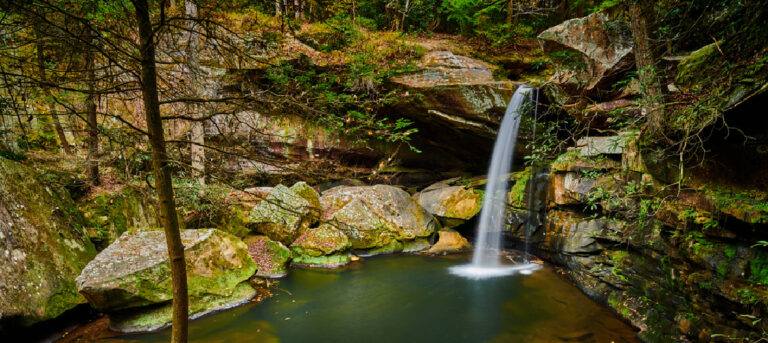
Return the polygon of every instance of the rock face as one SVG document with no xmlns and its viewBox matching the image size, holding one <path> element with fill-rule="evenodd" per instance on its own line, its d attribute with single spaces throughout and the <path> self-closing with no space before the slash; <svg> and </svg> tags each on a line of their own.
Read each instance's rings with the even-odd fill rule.
<svg viewBox="0 0 768 343">
<path fill-rule="evenodd" d="M 129 231 L 100 253 L 86 267 L 77 279 L 77 287 L 93 307 L 101 311 L 112 312 L 129 309 L 131 314 L 123 317 L 126 323 L 113 325 L 125 331 L 140 331 L 165 326 L 170 317 L 149 315 L 138 308 L 154 304 L 163 304 L 172 299 L 172 288 L 170 274 L 170 262 L 167 254 L 165 236 L 162 231 Z M 199 303 L 192 315 L 223 306 L 222 301 L 230 303 L 248 300 L 235 296 L 240 284 L 250 278 L 256 270 L 256 266 L 250 256 L 244 243 L 235 237 L 214 229 L 188 230 L 182 232 L 182 240 L 184 244 L 190 303 Z M 255 294 L 252 288 L 249 295 Z"/>
<path fill-rule="evenodd" d="M 457 226 L 476 215 L 480 210 L 482 206 L 482 194 L 471 189 L 461 186 L 450 186 L 444 183 L 437 183 L 418 193 L 414 197 L 421 207 L 423 207 L 426 211 L 439 218 L 444 228 L 449 228 Z"/>
<path fill-rule="evenodd" d="M 754 244 L 765 236 L 760 233 L 764 228 L 768 214 L 762 206 L 768 195 L 761 191 L 742 192 L 709 186 L 678 192 L 666 192 L 655 184 L 654 178 L 628 163 L 619 164 L 613 151 L 584 157 L 577 149 L 560 156 L 552 165 L 549 177 L 548 207 L 542 209 L 544 220 L 534 225 L 529 242 L 536 255 L 562 266 L 578 287 L 619 314 L 638 328 L 643 339 L 652 342 L 709 340 L 713 334 L 724 334 L 731 337 L 759 337 L 768 328 L 765 324 L 739 321 L 721 310 L 727 308 L 734 313 L 752 313 L 761 318 L 768 305 L 768 252 Z M 514 227 L 507 234 L 522 242 L 526 234 L 522 226 Z M 695 314 L 694 322 L 681 312 Z M 624 150 L 624 160 L 635 151 Z"/>
<path fill-rule="evenodd" d="M 392 83 L 399 92 L 398 100 L 389 111 L 399 116 L 405 116 L 413 121 L 420 132 L 412 136 L 417 147 L 426 154 L 413 155 L 404 150 L 403 158 L 409 160 L 408 165 L 418 167 L 433 169 L 437 166 L 444 168 L 459 167 L 466 169 L 475 162 L 485 167 L 487 157 L 490 153 L 498 126 L 510 99 L 518 85 L 509 81 L 495 81 L 493 75 L 495 67 L 484 62 L 447 51 L 431 51 L 426 53 L 419 65 L 421 69 L 414 74 L 393 78 Z M 420 133 L 429 132 L 428 136 Z"/>
<path fill-rule="evenodd" d="M 598 12 L 585 17 L 568 20 L 539 34 L 538 39 L 545 53 L 549 55 L 558 68 L 550 81 L 560 85 L 570 94 L 582 93 L 589 95 L 597 95 L 599 90 L 606 90 L 622 76 L 622 72 L 628 70 L 634 62 L 632 38 L 628 22 L 611 20 L 603 12 Z"/>
<path fill-rule="evenodd" d="M 367 249 L 387 246 L 394 241 L 406 241 L 421 237 L 428 237 L 437 229 L 439 225 L 433 216 L 426 211 L 404 191 L 396 187 L 385 185 L 342 187 L 334 188 L 324 192 L 320 199 L 323 209 L 323 220 L 336 224 L 339 228 L 348 238 L 353 248 L 358 249 Z"/>
<path fill-rule="evenodd" d="M 305 183 L 299 182 L 290 188 L 280 185 L 276 186 L 265 199 L 255 206 L 251 213 L 251 223 L 255 226 L 257 231 L 266 235 L 271 239 L 289 245 L 310 226 L 317 222 L 320 212 L 319 194 Z"/>
<path fill-rule="evenodd" d="M 53 189 L 46 186 L 31 169 L 16 162 L 0 158 L 0 329 L 24 326 L 55 317 L 86 301 L 77 291 L 75 279 L 86 265 L 97 253 L 84 231 L 84 221 L 66 191 Z"/>
<path fill-rule="evenodd" d="M 270 240 L 267 236 L 249 236 L 243 241 L 247 246 L 249 254 L 256 264 L 256 276 L 270 278 L 275 278 L 287 275 L 287 265 L 292 256 L 291 250 L 284 246 L 282 243 Z"/>
</svg>

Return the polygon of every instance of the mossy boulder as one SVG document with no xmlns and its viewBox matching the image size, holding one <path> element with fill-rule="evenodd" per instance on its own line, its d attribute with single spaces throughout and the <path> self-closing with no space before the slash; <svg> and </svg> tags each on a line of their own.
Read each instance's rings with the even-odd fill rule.
<svg viewBox="0 0 768 343">
<path fill-rule="evenodd" d="M 110 314 L 110 329 L 113 331 L 129 333 L 134 332 L 143 332 L 156 330 L 169 327 L 172 321 L 172 315 L 173 307 L 171 301 L 146 308 L 134 308 Z M 189 306 L 190 320 L 210 313 L 228 309 L 247 302 L 255 296 L 257 292 L 248 282 L 242 282 L 237 284 L 233 292 L 229 295 L 225 296 L 214 294 L 205 294 L 199 297 L 190 299 Z"/>
<path fill-rule="evenodd" d="M 354 253 L 359 256 L 367 257 L 379 255 L 386 255 L 399 253 L 404 250 L 404 243 L 396 240 L 391 240 L 387 245 L 382 246 L 369 249 L 365 249 L 355 250 Z M 412 242 L 411 240 L 406 242 Z"/>
<path fill-rule="evenodd" d="M 324 224 L 317 228 L 310 229 L 305 232 L 291 245 L 291 249 L 298 255 L 305 255 L 317 257 L 345 251 L 352 246 L 347 236 L 337 228 L 329 224 Z"/>
<path fill-rule="evenodd" d="M 253 208 L 253 206 L 246 203 L 233 203 L 221 212 L 223 213 L 212 220 L 216 228 L 220 230 L 244 239 L 250 232 L 248 226 L 250 223 L 250 214 Z"/>
<path fill-rule="evenodd" d="M 5 327 L 20 327 L 56 317 L 86 300 L 77 291 L 75 279 L 86 265 L 96 254 L 96 250 L 85 233 L 85 221 L 65 190 L 51 188 L 32 169 L 18 163 L 0 157 L 0 332 Z"/>
<path fill-rule="evenodd" d="M 97 194 L 89 197 L 81 206 L 92 229 L 91 239 L 101 247 L 105 247 L 109 245 L 130 228 L 153 227 L 162 226 L 156 212 L 154 202 L 147 196 L 142 194 L 139 190 L 126 186 L 117 192 Z"/>
<path fill-rule="evenodd" d="M 97 255 L 95 259 L 88 264 L 77 279 L 77 289 L 95 309 L 108 312 L 166 302 L 172 299 L 171 269 L 167 251 L 164 231 L 140 231 L 136 230 L 127 232 L 111 245 Z M 256 265 L 249 255 L 246 245 L 236 237 L 214 229 L 184 230 L 181 235 L 184 246 L 190 301 L 209 295 L 225 297 L 231 296 L 239 283 L 249 279 L 256 270 Z"/>
<path fill-rule="evenodd" d="M 411 241 L 407 241 L 403 243 L 403 247 L 402 252 L 405 253 L 413 253 L 422 251 L 427 250 L 432 246 L 427 239 L 423 238 L 419 238 Z"/>
<path fill-rule="evenodd" d="M 348 253 L 338 253 L 336 254 L 320 256 L 298 255 L 292 261 L 292 265 L 298 267 L 321 268 L 338 268 L 351 262 L 351 259 Z"/>
<path fill-rule="evenodd" d="M 289 245 L 308 228 L 317 222 L 320 214 L 320 208 L 319 195 L 305 183 L 300 182 L 289 188 L 282 185 L 275 186 L 267 197 L 254 207 L 251 213 L 250 221 L 257 231 L 268 236 L 273 240 Z"/>
<path fill-rule="evenodd" d="M 366 249 L 386 246 L 394 240 L 404 241 L 422 237 L 428 237 L 440 226 L 436 219 L 403 190 L 392 186 L 384 185 L 374 185 L 376 186 L 337 187 L 324 192 L 320 200 L 323 207 L 323 219 L 335 224 L 349 239 L 354 249 Z"/>
<path fill-rule="evenodd" d="M 482 207 L 482 194 L 470 188 L 462 186 L 447 186 L 443 187 L 429 187 L 423 191 L 413 196 L 422 208 L 438 218 L 444 227 L 448 228 L 457 226 L 476 215 Z"/>
<path fill-rule="evenodd" d="M 276 241 L 271 240 L 266 236 L 257 235 L 259 236 L 247 236 L 244 241 L 248 248 L 248 252 L 256 264 L 256 276 L 262 277 L 273 278 L 281 277 L 287 275 L 287 265 L 292 256 L 291 250 L 281 243 Z"/>
</svg>

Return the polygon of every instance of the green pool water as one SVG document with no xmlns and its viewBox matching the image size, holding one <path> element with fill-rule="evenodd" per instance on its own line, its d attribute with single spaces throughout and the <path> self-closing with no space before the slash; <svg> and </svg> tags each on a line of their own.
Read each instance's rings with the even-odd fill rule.
<svg viewBox="0 0 768 343">
<path fill-rule="evenodd" d="M 468 262 L 469 256 L 440 257 L 410 256 L 391 256 L 366 259 L 343 271 L 292 270 L 290 275 L 280 281 L 275 297 L 260 303 L 252 303 L 195 320 L 190 323 L 191 342 L 609 342 L 637 342 L 634 331 L 606 309 L 595 303 L 549 268 L 543 268 L 530 275 L 519 275 L 483 280 L 469 280 L 450 274 L 447 268 Z M 168 342 L 170 329 L 148 334 L 128 335 L 102 339 L 98 342 Z"/>
</svg>

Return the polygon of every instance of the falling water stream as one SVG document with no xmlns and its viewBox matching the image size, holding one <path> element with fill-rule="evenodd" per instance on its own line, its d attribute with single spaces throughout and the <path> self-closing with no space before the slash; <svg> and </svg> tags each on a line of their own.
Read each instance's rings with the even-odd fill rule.
<svg viewBox="0 0 768 343">
<path fill-rule="evenodd" d="M 516 273 L 529 273 L 539 268 L 539 265 L 529 263 L 513 265 L 503 265 L 500 254 L 502 247 L 502 231 L 505 224 L 507 197 L 509 189 L 509 175 L 512 165 L 517 138 L 521 120 L 526 104 L 532 100 L 532 88 L 523 84 L 517 89 L 509 103 L 504 116 L 495 142 L 489 169 L 482 208 L 478 223 L 472 263 L 451 268 L 452 273 L 474 279 L 479 279 L 509 275 Z"/>
</svg>

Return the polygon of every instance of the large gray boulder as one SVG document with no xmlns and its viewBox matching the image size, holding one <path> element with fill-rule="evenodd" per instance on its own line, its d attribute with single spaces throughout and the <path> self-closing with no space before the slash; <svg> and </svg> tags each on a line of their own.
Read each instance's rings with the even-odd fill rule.
<svg viewBox="0 0 768 343">
<path fill-rule="evenodd" d="M 435 232 L 439 225 L 433 216 L 422 208 L 410 195 L 401 189 L 386 185 L 374 185 L 376 186 L 338 187 L 325 191 L 320 199 L 323 209 L 323 220 L 336 226 L 348 237 L 353 248 L 358 249 L 378 248 L 389 245 L 396 241 L 406 241 L 421 237 L 428 237 Z"/>
<path fill-rule="evenodd" d="M 470 188 L 462 186 L 450 186 L 444 183 L 437 183 L 414 195 L 414 197 L 421 207 L 439 219 L 445 228 L 454 227 L 475 216 L 482 209 L 482 194 Z"/>
<path fill-rule="evenodd" d="M 557 67 L 557 71 L 552 77 L 550 81 L 561 86 L 570 94 L 582 93 L 588 95 L 597 95 L 598 91 L 610 88 L 624 72 L 630 69 L 634 62 L 632 35 L 628 22 L 617 20 L 611 20 L 605 13 L 600 12 L 581 18 L 572 19 L 550 28 L 539 34 L 538 39 L 545 53 L 549 55 Z"/>
<path fill-rule="evenodd" d="M 143 331 L 165 326 L 171 321 L 170 313 L 161 306 L 144 307 L 155 304 L 169 305 L 172 298 L 171 268 L 166 246 L 164 231 L 129 231 L 100 253 L 85 268 L 77 279 L 77 288 L 94 308 L 102 311 L 119 313 L 112 322 L 113 328 L 123 331 Z M 187 268 L 187 279 L 190 302 L 190 315 L 196 315 L 250 299 L 256 292 L 246 283 L 256 270 L 256 265 L 249 255 L 246 245 L 236 237 L 214 229 L 186 230 L 181 233 Z"/>
<path fill-rule="evenodd" d="M 303 182 L 299 182 L 289 188 L 282 185 L 278 185 L 272 189 L 268 196 L 253 208 L 249 221 L 255 226 L 257 231 L 266 235 L 271 239 L 289 245 L 319 219 L 320 211 L 319 196 L 316 191 Z"/>
<path fill-rule="evenodd" d="M 76 290 L 75 279 L 86 265 L 96 254 L 96 250 L 85 233 L 83 220 L 66 191 L 49 187 L 39 179 L 33 170 L 21 164 L 0 157 L 0 332 L 5 327 L 25 326 L 56 317 L 79 304 L 85 303 L 85 299 Z"/>
</svg>

